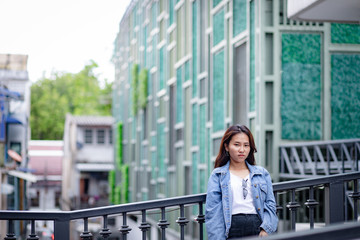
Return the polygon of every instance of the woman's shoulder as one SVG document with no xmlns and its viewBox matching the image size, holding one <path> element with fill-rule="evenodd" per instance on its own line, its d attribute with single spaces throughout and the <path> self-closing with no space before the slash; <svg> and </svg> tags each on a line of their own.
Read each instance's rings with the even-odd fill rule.
<svg viewBox="0 0 360 240">
<path fill-rule="evenodd" d="M 265 175 L 269 174 L 268 170 L 264 167 L 257 165 L 252 165 L 252 166 L 256 171 L 261 173 Z"/>
</svg>

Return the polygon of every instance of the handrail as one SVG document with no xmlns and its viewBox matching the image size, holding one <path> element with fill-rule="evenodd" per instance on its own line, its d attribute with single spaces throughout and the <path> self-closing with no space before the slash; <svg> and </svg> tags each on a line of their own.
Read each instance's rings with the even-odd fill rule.
<svg viewBox="0 0 360 240">
<path fill-rule="evenodd" d="M 143 239 L 146 239 L 146 231 L 150 230 L 150 225 L 146 221 L 146 217 L 147 211 L 157 209 L 161 215 L 158 225 L 162 230 L 161 237 L 165 240 L 165 230 L 169 224 L 165 217 L 166 208 L 176 207 L 179 208 L 179 217 L 177 221 L 181 229 L 181 239 L 184 239 L 184 227 L 189 222 L 184 215 L 184 206 L 198 205 L 199 209 L 199 213 L 196 219 L 201 229 L 202 225 L 205 221 L 203 210 L 203 205 L 206 200 L 206 193 L 183 196 L 139 202 L 117 205 L 70 211 L 14 211 L 10 210 L 0 211 L 0 220 L 9 220 L 9 231 L 8 236 L 13 237 L 13 220 L 28 220 L 32 221 L 32 232 L 36 232 L 33 226 L 35 220 L 49 220 L 54 221 L 55 239 L 66 239 L 69 233 L 70 221 L 80 219 L 84 219 L 84 231 L 81 238 L 86 240 L 91 234 L 88 230 L 88 218 L 99 217 L 103 217 L 104 226 L 100 234 L 105 235 L 110 234 L 107 228 L 107 217 L 113 215 L 123 215 L 123 222 L 120 231 L 124 239 L 131 230 L 126 223 L 126 216 L 136 214 L 142 215 L 142 221 L 139 228 L 143 231 Z M 291 201 L 285 206 L 290 210 L 291 222 L 291 229 L 295 231 L 295 218 L 297 210 L 301 205 L 295 201 L 295 191 L 300 190 L 308 189 L 309 193 L 309 198 L 305 204 L 310 210 L 310 226 L 312 229 L 314 225 L 313 210 L 319 203 L 314 200 L 314 188 L 321 186 L 325 186 L 324 197 L 327 202 L 325 207 L 326 223 L 328 224 L 347 220 L 342 216 L 344 212 L 343 208 L 339 213 L 338 207 L 339 201 L 344 207 L 344 183 L 353 181 L 353 192 L 348 195 L 354 202 L 355 206 L 360 197 L 358 186 L 358 181 L 360 178 L 360 170 L 358 172 L 339 174 L 314 178 L 274 183 L 273 186 L 274 193 L 277 197 L 285 191 L 291 193 Z M 357 209 L 354 208 L 354 218 L 357 219 Z M 282 206 L 277 206 L 278 211 L 282 209 Z M 202 230 L 200 230 L 200 234 L 202 237 Z"/>
</svg>

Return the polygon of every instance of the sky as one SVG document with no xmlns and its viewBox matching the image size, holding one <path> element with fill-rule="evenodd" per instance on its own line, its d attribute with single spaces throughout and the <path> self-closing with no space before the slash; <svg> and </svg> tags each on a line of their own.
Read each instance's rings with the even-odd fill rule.
<svg viewBox="0 0 360 240">
<path fill-rule="evenodd" d="M 99 65 L 95 72 L 100 80 L 108 79 L 111 83 L 114 78 L 114 67 L 111 62 L 114 46 L 114 42 L 119 29 L 119 24 L 131 0 L 16 0 L 0 0 L 0 54 L 21 54 L 28 55 L 28 70 L 30 82 L 34 82 L 43 77 L 50 77 L 52 72 L 63 72 L 76 73 L 82 70 L 86 64 L 93 60 Z"/>
</svg>

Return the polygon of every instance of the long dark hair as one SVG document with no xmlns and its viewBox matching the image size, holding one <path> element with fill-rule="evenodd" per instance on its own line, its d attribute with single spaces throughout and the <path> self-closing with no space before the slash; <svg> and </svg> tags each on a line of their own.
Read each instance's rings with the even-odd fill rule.
<svg viewBox="0 0 360 240">
<path fill-rule="evenodd" d="M 245 133 L 248 137 L 249 138 L 250 150 L 249 154 L 246 160 L 250 165 L 256 165 L 254 154 L 257 150 L 255 144 L 253 136 L 251 132 L 246 126 L 242 125 L 233 125 L 228 128 L 224 134 L 222 138 L 220 147 L 219 152 L 216 158 L 214 167 L 216 168 L 219 167 L 224 166 L 230 159 L 230 158 L 226 153 L 225 144 L 228 146 L 233 136 L 239 133 Z"/>
</svg>

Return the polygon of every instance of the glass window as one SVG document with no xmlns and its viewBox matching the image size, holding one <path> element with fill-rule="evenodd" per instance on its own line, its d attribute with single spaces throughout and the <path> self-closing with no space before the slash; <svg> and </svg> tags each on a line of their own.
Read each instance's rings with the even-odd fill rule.
<svg viewBox="0 0 360 240">
<path fill-rule="evenodd" d="M 85 144 L 91 144 L 92 142 L 92 130 L 90 129 L 85 129 L 85 138 L 84 136 L 85 140 Z"/>
<path fill-rule="evenodd" d="M 100 144 L 104 144 L 105 142 L 105 130 L 101 129 L 97 130 L 97 143 Z"/>
<path fill-rule="evenodd" d="M 113 132 L 111 128 L 109 131 L 109 143 L 112 144 L 113 142 Z"/>
</svg>

